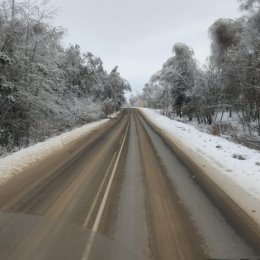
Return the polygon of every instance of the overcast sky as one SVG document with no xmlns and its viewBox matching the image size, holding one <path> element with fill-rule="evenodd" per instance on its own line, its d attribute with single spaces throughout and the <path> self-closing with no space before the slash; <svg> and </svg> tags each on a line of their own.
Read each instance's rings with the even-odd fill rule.
<svg viewBox="0 0 260 260">
<path fill-rule="evenodd" d="M 105 70 L 110 71 L 114 66 L 118 65 L 122 76 L 128 80 L 133 88 L 133 92 L 140 91 L 153 73 L 160 69 L 164 61 L 171 56 L 172 46 L 177 42 L 183 42 L 194 48 L 196 58 L 203 64 L 210 51 L 210 42 L 208 36 L 208 28 L 217 18 L 234 18 L 241 15 L 238 9 L 239 3 L 235 0 L 52 0 L 53 5 L 60 8 L 55 23 L 66 28 L 67 32 L 65 43 L 78 43 L 81 47 L 82 51 L 89 51 L 103 59 Z"/>
</svg>

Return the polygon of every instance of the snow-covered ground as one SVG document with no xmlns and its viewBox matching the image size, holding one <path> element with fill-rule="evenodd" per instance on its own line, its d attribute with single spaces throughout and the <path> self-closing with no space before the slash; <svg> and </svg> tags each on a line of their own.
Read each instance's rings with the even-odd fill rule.
<svg viewBox="0 0 260 260">
<path fill-rule="evenodd" d="M 171 115 L 171 119 L 188 124 L 189 125 L 195 126 L 198 130 L 209 133 L 212 133 L 217 126 L 220 127 L 219 134 L 229 140 L 241 143 L 251 148 L 255 148 L 259 150 L 260 146 L 260 137 L 255 129 L 251 128 L 251 134 L 248 133 L 248 129 L 242 126 L 238 113 L 233 112 L 231 117 L 229 116 L 229 112 L 220 112 L 215 115 L 213 122 L 213 125 L 203 124 L 199 124 L 196 119 L 191 121 L 186 117 L 182 117 Z M 162 110 L 154 110 L 160 114 L 162 114 Z"/>
<path fill-rule="evenodd" d="M 41 142 L 27 148 L 23 149 L 8 156 L 0 159 L 0 184 L 2 184 L 8 179 L 18 174 L 29 167 L 36 162 L 43 160 L 49 157 L 75 141 L 88 135 L 98 127 L 107 122 L 110 119 L 102 119 L 104 120 L 97 121 L 75 129 L 71 131 L 49 139 L 43 142 Z M 118 116 L 115 113 L 112 117 Z"/>
<path fill-rule="evenodd" d="M 259 210 L 257 213 L 255 208 L 260 209 L 260 152 L 229 141 L 223 138 L 200 131 L 193 126 L 167 118 L 150 109 L 139 108 L 146 117 L 154 124 L 160 128 L 167 137 L 188 151 L 191 156 L 200 160 L 204 167 L 206 167 L 206 161 L 210 166 L 210 170 L 208 170 L 210 177 L 234 199 L 249 209 L 247 210 L 260 216 Z"/>
</svg>

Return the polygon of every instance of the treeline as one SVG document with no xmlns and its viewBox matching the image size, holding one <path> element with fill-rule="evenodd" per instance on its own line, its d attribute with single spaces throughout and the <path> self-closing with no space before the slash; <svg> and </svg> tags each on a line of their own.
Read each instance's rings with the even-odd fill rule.
<svg viewBox="0 0 260 260">
<path fill-rule="evenodd" d="M 182 43 L 175 44 L 173 50 L 173 56 L 164 63 L 162 69 L 156 73 L 151 77 L 150 82 L 145 85 L 141 96 L 133 98 L 132 101 L 139 100 L 146 106 L 163 109 L 166 114 L 174 112 L 181 117 L 185 116 L 192 120 L 195 118 L 200 123 L 212 124 L 218 113 L 222 114 L 228 111 L 231 117 L 234 112 L 239 116 L 239 121 L 245 131 L 250 134 L 254 133 L 260 135 L 260 0 L 241 0 L 241 8 L 246 14 L 240 18 L 235 20 L 227 19 L 218 19 L 209 29 L 209 33 L 211 40 L 211 54 L 206 64 L 201 68 L 195 58 L 193 49 Z"/>
<path fill-rule="evenodd" d="M 79 45 L 72 45 L 65 49 L 60 42 L 64 36 L 64 29 L 52 25 L 52 20 L 55 15 L 54 10 L 47 5 L 37 1 L 25 0 L 21 1 L 9 0 L 0 2 L 0 143 L 1 153 L 12 150 L 13 148 L 26 146 L 85 123 L 101 118 L 108 114 L 119 110 L 125 101 L 124 92 L 130 89 L 129 83 L 122 79 L 116 67 L 109 73 L 104 70 L 101 59 L 90 53 L 82 53 Z"/>
</svg>

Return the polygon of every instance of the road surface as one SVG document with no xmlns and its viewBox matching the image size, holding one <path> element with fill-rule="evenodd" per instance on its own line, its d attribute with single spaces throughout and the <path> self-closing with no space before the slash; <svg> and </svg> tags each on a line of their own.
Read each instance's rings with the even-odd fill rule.
<svg viewBox="0 0 260 260">
<path fill-rule="evenodd" d="M 127 109 L 117 118 L 112 120 L 102 129 L 97 130 L 68 152 L 54 155 L 48 162 L 41 163 L 2 186 L 0 192 L 0 259 L 129 259 L 258 259 L 254 250 L 235 231 L 199 187 L 192 175 L 135 109 Z"/>
</svg>

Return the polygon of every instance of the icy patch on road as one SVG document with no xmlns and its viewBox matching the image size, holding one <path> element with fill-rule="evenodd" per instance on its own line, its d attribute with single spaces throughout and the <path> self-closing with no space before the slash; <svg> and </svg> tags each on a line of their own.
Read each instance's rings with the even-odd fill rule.
<svg viewBox="0 0 260 260">
<path fill-rule="evenodd" d="M 23 149 L 8 156 L 0 159 L 0 184 L 2 184 L 8 179 L 16 175 L 21 172 L 28 167 L 38 161 L 49 157 L 59 151 L 67 145 L 89 134 L 93 131 L 98 127 L 107 122 L 110 119 L 105 119 L 98 121 L 87 124 L 79 128 L 77 128 L 71 131 L 49 139 L 43 142 L 41 142 L 27 148 Z"/>
<path fill-rule="evenodd" d="M 175 142 L 176 140 L 188 147 L 190 151 L 199 154 L 201 158 L 206 159 L 213 167 L 218 169 L 225 178 L 225 175 L 228 181 L 232 180 L 234 182 L 257 200 L 260 201 L 260 152 L 229 141 L 223 138 L 211 135 L 200 131 L 193 126 L 182 123 L 168 118 L 159 114 L 152 110 L 140 108 L 140 109 L 150 121 L 159 127 Z"/>
</svg>

